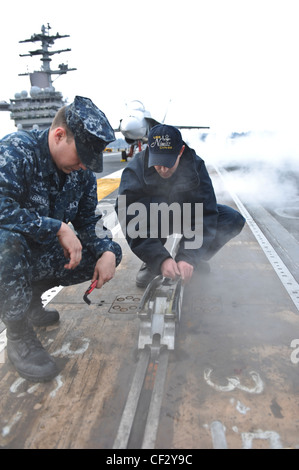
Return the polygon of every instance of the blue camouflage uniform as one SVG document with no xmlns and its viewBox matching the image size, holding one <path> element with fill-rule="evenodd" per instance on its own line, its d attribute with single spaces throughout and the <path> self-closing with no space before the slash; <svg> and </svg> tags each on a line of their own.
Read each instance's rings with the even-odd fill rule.
<svg viewBox="0 0 299 470">
<path fill-rule="evenodd" d="M 111 239 L 111 235 L 103 225 L 100 214 L 96 214 L 97 198 L 97 188 L 96 177 L 90 169 L 73 171 L 69 174 L 61 173 L 55 165 L 50 154 L 48 143 L 48 131 L 34 131 L 18 131 L 3 138 L 0 142 L 0 275 L 1 317 L 5 323 L 17 321 L 23 318 L 29 306 L 32 295 L 32 285 L 42 283 L 48 288 L 59 285 L 71 285 L 91 279 L 96 262 L 105 251 L 112 251 L 116 256 L 116 266 L 121 262 L 121 247 Z M 81 263 L 73 270 L 65 269 L 66 260 L 56 235 L 63 222 L 71 222 L 83 247 Z"/>
</svg>

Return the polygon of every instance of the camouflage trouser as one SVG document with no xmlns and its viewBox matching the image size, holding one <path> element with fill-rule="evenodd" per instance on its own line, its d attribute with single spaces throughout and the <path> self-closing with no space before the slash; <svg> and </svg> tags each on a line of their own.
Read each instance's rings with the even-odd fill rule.
<svg viewBox="0 0 299 470">
<path fill-rule="evenodd" d="M 83 247 L 82 254 L 82 259 L 80 265 L 73 270 L 63 268 L 67 261 L 64 256 L 63 250 L 57 240 L 50 244 L 36 244 L 28 243 L 25 237 L 18 233 L 6 231 L 0 228 L 0 317 L 5 324 L 22 319 L 25 315 L 31 301 L 33 286 L 41 287 L 46 286 L 45 290 L 58 285 L 66 286 L 80 283 L 91 279 L 94 269 L 97 260 L 91 252 Z"/>
</svg>

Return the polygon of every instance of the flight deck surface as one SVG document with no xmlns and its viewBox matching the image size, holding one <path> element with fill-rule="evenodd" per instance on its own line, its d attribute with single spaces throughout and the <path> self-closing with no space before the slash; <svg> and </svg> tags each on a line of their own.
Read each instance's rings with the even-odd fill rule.
<svg viewBox="0 0 299 470">
<path fill-rule="evenodd" d="M 256 449 L 299 448 L 299 328 L 297 263 L 293 254 L 299 242 L 292 234 L 284 234 L 293 242 L 286 245 L 284 260 L 275 245 L 275 225 L 270 226 L 273 239 L 269 245 L 254 233 L 250 214 L 248 221 L 240 235 L 229 242 L 210 262 L 211 273 L 196 273 L 189 284 L 185 286 L 181 318 L 177 334 L 175 350 L 169 353 L 154 445 L 154 449 L 208 449 L 223 448 L 234 449 L 251 448 Z M 141 263 L 129 249 L 125 240 L 116 228 L 113 236 L 123 247 L 123 259 L 114 278 L 100 290 L 95 290 L 90 294 L 91 306 L 85 303 L 82 296 L 90 283 L 67 287 L 57 291 L 50 303 L 60 311 L 61 321 L 55 326 L 37 329 L 38 335 L 44 346 L 55 358 L 61 370 L 60 375 L 50 383 L 34 384 L 20 378 L 9 362 L 4 348 L 0 368 L 0 447 L 10 449 L 113 449 L 134 376 L 142 352 L 137 350 L 140 321 L 136 311 L 145 289 L 136 288 L 135 277 Z M 238 199 L 232 197 L 220 174 L 213 167 L 210 172 L 219 202 L 237 208 Z M 155 363 L 152 372 L 146 374 L 144 387 L 149 390 L 153 389 L 155 378 Z M 128 448 L 140 449 L 143 441 L 142 437 L 129 440 Z M 114 189 L 100 203 L 113 204 L 118 190 Z M 116 163 L 110 173 L 103 175 L 113 180 Z"/>
</svg>

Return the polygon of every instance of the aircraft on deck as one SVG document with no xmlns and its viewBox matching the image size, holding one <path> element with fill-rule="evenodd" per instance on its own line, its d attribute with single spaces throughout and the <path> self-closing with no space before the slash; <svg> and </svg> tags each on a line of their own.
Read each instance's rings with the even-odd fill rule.
<svg viewBox="0 0 299 470">
<path fill-rule="evenodd" d="M 150 112 L 146 110 L 142 102 L 135 100 L 127 104 L 127 114 L 120 121 L 119 127 L 113 131 L 117 132 L 121 132 L 125 138 L 126 142 L 131 145 L 127 154 L 126 150 L 122 152 L 122 160 L 127 160 L 127 157 L 133 156 L 135 147 L 138 145 L 140 152 L 142 144 L 147 142 L 150 129 L 154 126 L 161 123 L 161 122 L 152 118 Z M 199 126 L 182 126 L 178 125 L 177 128 L 182 129 L 209 129 L 209 127 Z M 166 115 L 165 113 L 162 123 L 165 121 Z"/>
</svg>

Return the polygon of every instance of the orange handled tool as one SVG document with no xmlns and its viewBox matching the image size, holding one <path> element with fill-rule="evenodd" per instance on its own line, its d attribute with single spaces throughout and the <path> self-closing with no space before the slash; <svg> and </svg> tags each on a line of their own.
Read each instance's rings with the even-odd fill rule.
<svg viewBox="0 0 299 470">
<path fill-rule="evenodd" d="M 96 286 L 98 281 L 96 280 L 93 282 L 92 282 L 88 289 L 86 291 L 83 297 L 83 299 L 89 306 L 91 303 L 91 302 L 88 298 L 87 296 L 93 291 Z"/>
</svg>

